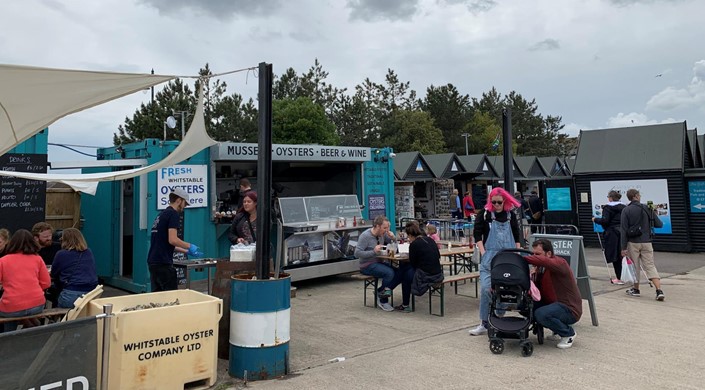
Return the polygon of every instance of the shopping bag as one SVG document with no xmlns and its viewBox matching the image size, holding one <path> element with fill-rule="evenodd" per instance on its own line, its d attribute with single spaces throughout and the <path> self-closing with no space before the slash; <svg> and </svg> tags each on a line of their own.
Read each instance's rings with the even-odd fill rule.
<svg viewBox="0 0 705 390">
<path fill-rule="evenodd" d="M 626 283 L 636 283 L 637 279 L 636 278 L 636 271 L 635 266 L 631 258 L 625 256 L 622 260 L 622 269 L 621 280 Z"/>
<path fill-rule="evenodd" d="M 477 244 L 475 244 L 471 258 L 471 262 L 476 265 L 479 265 L 481 261 L 481 256 L 480 251 L 478 248 Z"/>
</svg>

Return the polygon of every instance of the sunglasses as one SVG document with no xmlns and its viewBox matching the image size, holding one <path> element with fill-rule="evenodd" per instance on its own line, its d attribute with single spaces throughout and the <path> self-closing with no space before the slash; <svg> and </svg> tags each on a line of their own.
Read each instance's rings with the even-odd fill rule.
<svg viewBox="0 0 705 390">
<path fill-rule="evenodd" d="M 499 205 L 503 204 L 503 201 L 493 201 L 495 200 L 491 201 L 492 204 Z"/>
</svg>

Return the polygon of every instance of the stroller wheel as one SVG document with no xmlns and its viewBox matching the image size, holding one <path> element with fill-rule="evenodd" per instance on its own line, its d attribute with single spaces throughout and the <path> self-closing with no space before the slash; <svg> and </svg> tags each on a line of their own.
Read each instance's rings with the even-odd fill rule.
<svg viewBox="0 0 705 390">
<path fill-rule="evenodd" d="M 521 353 L 523 357 L 528 357 L 532 355 L 533 351 L 533 345 L 531 342 L 527 342 L 523 344 L 522 343 L 521 348 L 522 348 Z"/>
<path fill-rule="evenodd" d="M 504 342 L 501 340 L 494 340 L 490 341 L 490 349 L 493 354 L 502 354 L 504 350 Z"/>
</svg>

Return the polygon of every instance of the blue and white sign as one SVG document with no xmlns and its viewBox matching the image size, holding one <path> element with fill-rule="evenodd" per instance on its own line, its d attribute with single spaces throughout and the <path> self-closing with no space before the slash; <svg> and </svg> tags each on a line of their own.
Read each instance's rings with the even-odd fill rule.
<svg viewBox="0 0 705 390">
<path fill-rule="evenodd" d="M 190 204 L 188 208 L 207 207 L 207 191 L 208 185 L 206 165 L 176 165 L 162 168 L 157 171 L 157 209 L 161 210 L 166 208 L 169 203 L 169 193 L 175 188 L 182 188 L 189 196 Z"/>
<path fill-rule="evenodd" d="M 626 192 L 632 188 L 637 189 L 641 195 L 641 203 L 646 205 L 651 204 L 659 218 L 663 223 L 663 227 L 654 229 L 654 234 L 672 234 L 670 206 L 668 191 L 668 183 L 666 179 L 652 179 L 650 180 L 630 180 L 608 181 L 592 181 L 590 184 L 591 188 L 592 206 L 592 213 L 594 217 L 602 217 L 602 208 L 607 202 L 607 195 L 612 189 L 618 192 L 622 195 L 620 202 L 626 205 L 630 203 L 626 198 Z M 593 223 L 595 232 L 601 232 L 603 228 L 599 225 Z"/>
<path fill-rule="evenodd" d="M 690 212 L 695 213 L 705 213 L 705 181 L 690 181 L 689 184 L 690 208 Z"/>
</svg>

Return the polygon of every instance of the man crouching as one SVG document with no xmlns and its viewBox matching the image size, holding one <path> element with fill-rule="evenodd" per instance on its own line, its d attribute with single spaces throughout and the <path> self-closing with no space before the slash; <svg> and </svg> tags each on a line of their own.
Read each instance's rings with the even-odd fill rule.
<svg viewBox="0 0 705 390">
<path fill-rule="evenodd" d="M 556 347 L 563 349 L 571 348 L 577 335 L 572 327 L 580 318 L 582 314 L 582 299 L 574 276 L 567 261 L 554 255 L 552 243 L 546 239 L 537 239 L 532 245 L 534 255 L 525 257 L 526 261 L 534 266 L 543 267 L 550 271 L 550 277 L 557 301 L 536 309 L 534 314 L 537 322 L 544 327 L 550 329 L 562 338 Z"/>
</svg>

